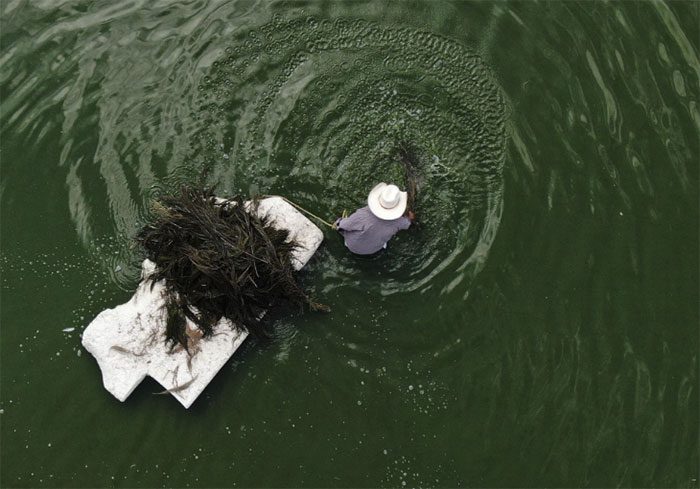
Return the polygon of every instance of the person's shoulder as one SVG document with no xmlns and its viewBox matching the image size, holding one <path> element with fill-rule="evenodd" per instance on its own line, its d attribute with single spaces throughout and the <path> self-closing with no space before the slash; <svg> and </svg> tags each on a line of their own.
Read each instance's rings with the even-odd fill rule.
<svg viewBox="0 0 700 489">
<path fill-rule="evenodd" d="M 372 222 L 378 219 L 371 211 L 369 207 L 365 206 L 356 210 L 354 214 L 359 218 L 366 222 Z"/>
<path fill-rule="evenodd" d="M 345 219 L 357 220 L 358 219 L 366 220 L 366 218 L 373 215 L 369 209 L 368 207 L 363 207 L 356 210 Z"/>
<path fill-rule="evenodd" d="M 372 217 L 365 212 L 364 208 L 359 208 L 347 217 L 340 220 L 339 225 L 340 229 L 346 231 L 363 231 L 372 226 Z"/>
</svg>

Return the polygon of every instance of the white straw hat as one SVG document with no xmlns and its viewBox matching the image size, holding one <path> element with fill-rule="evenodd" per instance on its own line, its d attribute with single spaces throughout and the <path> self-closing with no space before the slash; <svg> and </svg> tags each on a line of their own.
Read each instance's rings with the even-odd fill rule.
<svg viewBox="0 0 700 489">
<path fill-rule="evenodd" d="M 377 217 L 384 220 L 393 220 L 402 216 L 406 210 L 407 204 L 407 193 L 402 191 L 395 185 L 382 182 L 375 186 L 370 192 L 368 198 L 368 205 L 371 212 Z"/>
</svg>

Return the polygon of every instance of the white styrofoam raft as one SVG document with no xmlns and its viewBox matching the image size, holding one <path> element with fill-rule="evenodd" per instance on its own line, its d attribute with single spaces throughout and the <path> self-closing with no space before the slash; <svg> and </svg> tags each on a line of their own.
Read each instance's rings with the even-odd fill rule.
<svg viewBox="0 0 700 489">
<path fill-rule="evenodd" d="M 165 341 L 164 287 L 161 281 L 153 284 L 145 279 L 154 271 L 155 264 L 145 259 L 142 268 L 142 280 L 132 298 L 126 303 L 101 312 L 86 328 L 82 336 L 82 344 L 96 359 L 101 370 L 105 388 L 119 400 L 123 402 L 147 375 L 155 379 L 186 408 L 191 405 L 247 337 L 247 333 L 223 319 L 216 325 L 212 337 L 198 340 L 188 355 L 184 349 L 176 348 L 171 352 Z M 288 230 L 291 236 L 300 246 L 293 255 L 295 269 L 300 270 L 309 260 L 323 241 L 323 232 L 281 197 L 270 197 L 260 201 L 258 209 L 259 214 L 268 216 L 274 226 Z M 187 324 L 193 336 L 198 336 L 198 331 L 188 319 Z"/>
</svg>

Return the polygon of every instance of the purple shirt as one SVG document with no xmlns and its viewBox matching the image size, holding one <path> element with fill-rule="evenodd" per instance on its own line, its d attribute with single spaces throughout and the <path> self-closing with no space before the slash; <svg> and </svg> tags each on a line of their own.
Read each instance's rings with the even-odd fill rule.
<svg viewBox="0 0 700 489">
<path fill-rule="evenodd" d="M 346 218 L 338 218 L 335 223 L 339 231 L 345 239 L 346 246 L 354 253 L 364 255 L 375 253 L 385 247 L 388 240 L 401 230 L 405 230 L 410 227 L 411 222 L 407 217 L 403 216 L 393 220 L 384 220 L 376 217 L 367 206 L 357 210 L 353 214 Z"/>
</svg>

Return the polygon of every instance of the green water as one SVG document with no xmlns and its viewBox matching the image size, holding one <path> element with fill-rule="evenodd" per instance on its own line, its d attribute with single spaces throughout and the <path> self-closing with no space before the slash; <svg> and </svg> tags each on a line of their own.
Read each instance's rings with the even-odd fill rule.
<svg viewBox="0 0 700 489">
<path fill-rule="evenodd" d="M 0 175 L 2 300 L 0 312 L 0 483 L 3 487 L 190 486 L 472 486 L 698 487 L 698 360 L 700 3 L 633 2 L 256 2 L 116 2 L 2 1 L 0 8 Z M 278 318 L 273 342 L 245 344 L 188 411 L 167 396 L 152 396 L 159 386 L 149 378 L 122 404 L 103 389 L 97 363 L 80 345 L 80 331 L 102 310 L 128 300 L 138 280 L 138 255 L 129 245 L 152 195 L 203 175 L 222 195 L 278 192 L 328 218 L 359 205 L 375 181 L 397 179 L 398 167 L 389 155 L 399 141 L 413 142 L 420 154 L 419 227 L 396 237 L 385 254 L 371 260 L 353 258 L 331 232 L 302 278 L 305 284 L 332 312 Z"/>
</svg>

